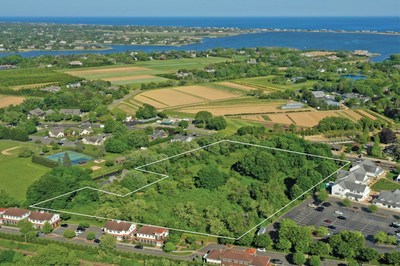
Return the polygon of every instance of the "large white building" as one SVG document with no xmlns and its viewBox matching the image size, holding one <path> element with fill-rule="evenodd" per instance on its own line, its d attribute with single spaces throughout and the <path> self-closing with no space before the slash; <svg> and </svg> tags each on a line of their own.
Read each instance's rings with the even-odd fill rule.
<svg viewBox="0 0 400 266">
<path fill-rule="evenodd" d="M 331 195 L 338 196 L 344 198 L 346 197 L 352 200 L 362 201 L 366 199 L 371 191 L 369 185 L 372 181 L 380 176 L 384 173 L 383 169 L 377 166 L 369 160 L 365 160 L 360 163 L 356 164 L 348 171 L 339 171 L 337 180 L 331 188 Z"/>
<path fill-rule="evenodd" d="M 121 240 L 130 239 L 132 238 L 136 229 L 136 224 L 120 221 L 116 220 L 118 221 L 107 221 L 104 228 L 103 229 L 105 233 L 113 236 L 117 238 L 117 240 Z"/>
<path fill-rule="evenodd" d="M 137 231 L 136 235 L 136 239 L 141 243 L 149 245 L 153 245 L 159 247 L 163 245 L 165 239 L 169 234 L 169 230 L 165 228 L 156 227 L 150 226 L 143 226 Z"/>
</svg>

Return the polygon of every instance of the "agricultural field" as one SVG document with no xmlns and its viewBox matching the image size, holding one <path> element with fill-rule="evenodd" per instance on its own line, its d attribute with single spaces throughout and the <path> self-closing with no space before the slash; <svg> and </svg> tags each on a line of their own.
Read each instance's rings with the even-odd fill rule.
<svg viewBox="0 0 400 266">
<path fill-rule="evenodd" d="M 337 110 L 333 111 L 322 111 L 300 112 L 294 112 L 283 114 L 269 114 L 267 115 L 270 120 L 275 123 L 284 124 L 293 124 L 304 127 L 312 127 L 317 125 L 323 118 L 335 116 L 336 117 L 344 117 L 348 118 L 354 122 L 356 122 L 364 117 L 369 118 L 376 120 L 377 118 L 366 112 L 362 110 L 356 110 L 358 111 L 350 110 Z"/>
<path fill-rule="evenodd" d="M 21 147 L 28 147 L 34 151 L 38 151 L 38 146 L 34 144 L 14 141 L 8 141 L 0 140 L 0 189 L 5 190 L 18 200 L 24 200 L 27 188 L 37 179 L 51 169 L 32 163 L 30 158 L 19 158 L 18 153 Z"/>
<path fill-rule="evenodd" d="M 19 96 L 12 96 L 0 95 L 0 108 L 6 107 L 12 105 L 18 105 L 22 103 L 24 101 L 25 97 Z"/>
<path fill-rule="evenodd" d="M 139 62 L 134 65 L 121 65 L 111 66 L 95 67 L 63 70 L 63 72 L 71 75 L 80 77 L 91 80 L 101 79 L 102 80 L 109 81 L 115 85 L 130 85 L 134 87 L 139 87 L 141 83 L 158 82 L 169 80 L 158 75 L 174 73 L 182 69 L 200 69 L 210 64 L 225 61 L 225 58 L 215 58 L 211 57 L 209 58 L 179 59 L 161 61 L 157 60 L 144 62 Z"/>
<path fill-rule="evenodd" d="M 215 101 L 224 100 L 242 97 L 242 95 L 230 92 L 225 90 L 212 88 L 211 87 L 195 85 L 196 86 L 188 86 L 172 88 L 159 89 L 146 91 L 133 97 L 133 101 L 129 98 L 128 103 L 135 105 L 148 104 L 152 105 L 158 109 L 169 109 L 181 106 L 190 106 L 194 104 L 200 104 Z"/>
<path fill-rule="evenodd" d="M 264 77 L 248 78 L 235 80 L 233 81 L 234 83 L 246 86 L 253 87 L 256 89 L 271 90 L 271 91 L 278 90 L 285 90 L 289 89 L 292 90 L 296 90 L 300 89 L 304 87 L 311 88 L 315 82 L 316 81 L 308 81 L 301 83 L 291 84 L 293 83 L 287 84 L 276 84 L 271 82 L 271 80 L 276 76 L 266 76 Z"/>
<path fill-rule="evenodd" d="M 55 71 L 49 69 L 29 68 L 25 69 L 21 69 L 1 70 L 0 75 L 0 86 L 9 87 L 21 86 L 24 85 L 23 89 L 24 88 L 33 88 L 38 87 L 38 84 L 64 84 L 80 80 L 81 79 L 67 74 Z M 19 89 L 22 87 L 17 87 L 15 88 Z"/>
</svg>

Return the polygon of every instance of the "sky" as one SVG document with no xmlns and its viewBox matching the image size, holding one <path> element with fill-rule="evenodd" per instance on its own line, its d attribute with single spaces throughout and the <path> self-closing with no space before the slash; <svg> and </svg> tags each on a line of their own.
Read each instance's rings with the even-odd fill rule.
<svg viewBox="0 0 400 266">
<path fill-rule="evenodd" d="M 400 16 L 400 0 L 111 0 L 14 0 L 8 1 L 4 0 L 0 0 L 2 2 L 0 6 L 0 18 L 6 16 L 34 16 L 79 17 L 86 16 L 97 17 L 101 16 L 114 17 L 163 17 L 198 16 L 202 17 L 207 16 L 217 17 L 230 16 L 236 17 L 237 16 L 310 16 Z"/>
</svg>

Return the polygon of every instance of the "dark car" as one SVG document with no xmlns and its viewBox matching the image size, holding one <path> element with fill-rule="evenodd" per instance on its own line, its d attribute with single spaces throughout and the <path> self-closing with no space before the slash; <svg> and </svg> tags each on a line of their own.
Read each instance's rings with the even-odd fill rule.
<svg viewBox="0 0 400 266">
<path fill-rule="evenodd" d="M 78 231 L 84 232 L 86 229 L 84 227 L 80 226 L 75 230 Z"/>
<path fill-rule="evenodd" d="M 319 207 L 314 210 L 321 212 L 324 211 L 324 207 Z"/>
<path fill-rule="evenodd" d="M 331 203 L 327 202 L 325 202 L 321 205 L 325 207 L 330 207 L 331 205 Z"/>
<path fill-rule="evenodd" d="M 323 221 L 325 222 L 323 223 L 328 223 L 329 224 L 333 222 L 329 219 L 327 219 Z"/>
<path fill-rule="evenodd" d="M 280 260 L 278 259 L 277 259 L 273 259 L 270 261 L 274 264 L 278 264 L 279 265 L 284 263 Z"/>
<path fill-rule="evenodd" d="M 143 245 L 137 245 L 133 247 L 136 249 L 143 249 Z"/>
<path fill-rule="evenodd" d="M 347 220 L 347 218 L 343 216 L 338 216 L 337 218 L 341 220 Z"/>
<path fill-rule="evenodd" d="M 332 225 L 331 225 L 327 227 L 330 229 L 333 230 L 337 229 L 336 228 L 336 227 Z"/>
<path fill-rule="evenodd" d="M 94 241 L 92 242 L 99 244 L 101 242 L 100 239 L 94 239 Z"/>
<path fill-rule="evenodd" d="M 64 228 L 67 228 L 68 226 L 68 224 L 61 224 L 60 226 Z"/>
</svg>

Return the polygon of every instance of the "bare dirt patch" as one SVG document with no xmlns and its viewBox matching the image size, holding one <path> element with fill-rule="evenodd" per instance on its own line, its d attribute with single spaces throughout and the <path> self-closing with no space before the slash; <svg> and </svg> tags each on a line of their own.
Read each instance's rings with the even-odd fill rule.
<svg viewBox="0 0 400 266">
<path fill-rule="evenodd" d="M 327 117 L 331 117 L 333 116 L 337 117 L 340 115 L 333 111 L 325 111 L 320 112 L 313 112 L 293 113 L 288 113 L 287 115 L 290 119 L 294 121 L 296 125 L 307 127 L 312 127 L 317 125 L 323 118 Z"/>
<path fill-rule="evenodd" d="M 0 95 L 0 108 L 9 106 L 10 105 L 18 105 L 22 103 L 25 98 L 26 97 L 14 96 L 8 96 Z"/>
<path fill-rule="evenodd" d="M 221 82 L 217 83 L 217 84 L 228 87 L 236 89 L 238 89 L 246 91 L 256 90 L 257 88 L 245 85 L 243 85 L 231 82 Z"/>
<path fill-rule="evenodd" d="M 263 117 L 262 115 L 247 115 L 245 116 L 241 116 L 241 119 L 253 121 L 258 122 L 266 122 L 266 121 Z"/>
<path fill-rule="evenodd" d="M 118 68 L 112 68 L 94 69 L 76 70 L 65 72 L 68 74 L 77 76 L 81 75 L 85 75 L 104 74 L 120 72 L 133 71 L 138 71 L 149 70 L 149 69 L 141 67 L 120 67 Z"/>
<path fill-rule="evenodd" d="M 286 125 L 294 124 L 294 122 L 285 114 L 269 114 L 268 116 L 271 120 L 272 122 L 282 124 L 288 124 Z"/>
<path fill-rule="evenodd" d="M 16 147 L 9 148 L 2 151 L 1 154 L 7 156 L 13 155 L 14 154 L 10 153 L 10 151 L 20 148 L 20 146 L 16 146 Z"/>
<path fill-rule="evenodd" d="M 100 169 L 103 167 L 97 166 L 93 166 L 92 165 L 91 170 L 95 171 Z"/>
<path fill-rule="evenodd" d="M 149 75 L 138 75 L 136 76 L 128 76 L 118 77 L 102 78 L 103 80 L 112 82 L 119 81 L 139 80 L 141 80 L 152 79 L 156 77 Z"/>
<path fill-rule="evenodd" d="M 169 106 L 167 105 L 162 103 L 151 98 L 147 97 L 144 95 L 141 94 L 136 96 L 135 95 L 134 99 L 139 102 L 151 105 L 158 109 L 163 108 L 165 108 Z"/>
</svg>

